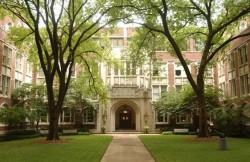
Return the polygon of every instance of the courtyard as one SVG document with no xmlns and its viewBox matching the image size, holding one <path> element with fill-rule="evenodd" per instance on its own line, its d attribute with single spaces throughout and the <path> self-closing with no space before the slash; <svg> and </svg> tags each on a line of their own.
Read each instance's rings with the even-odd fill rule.
<svg viewBox="0 0 250 162">
<path fill-rule="evenodd" d="M 116 144 L 120 140 L 121 145 L 116 147 L 117 151 L 123 153 L 121 159 L 126 160 L 129 156 L 128 151 L 133 151 L 134 148 L 140 144 L 134 142 L 134 138 L 132 140 L 131 137 L 138 137 L 152 156 L 156 162 L 196 162 L 200 161 L 207 162 L 216 161 L 225 162 L 248 161 L 249 155 L 250 141 L 249 139 L 235 138 L 227 138 L 228 146 L 227 150 L 223 151 L 219 150 L 218 143 L 218 137 L 214 137 L 209 140 L 195 140 L 197 136 L 189 135 L 153 135 L 121 134 L 114 134 L 110 135 L 88 135 L 66 136 L 62 136 L 60 142 L 53 143 L 45 142 L 46 141 L 44 137 L 38 138 L 5 142 L 1 142 L 0 147 L 0 153 L 1 161 L 16 162 L 16 161 L 21 162 L 23 161 L 28 162 L 37 162 L 44 161 L 48 162 L 53 161 L 73 161 L 99 162 L 103 157 L 111 141 L 117 137 Z M 129 147 L 129 139 L 134 144 Z M 111 156 L 120 156 L 118 153 Z M 139 162 L 138 158 L 136 161 Z"/>
</svg>

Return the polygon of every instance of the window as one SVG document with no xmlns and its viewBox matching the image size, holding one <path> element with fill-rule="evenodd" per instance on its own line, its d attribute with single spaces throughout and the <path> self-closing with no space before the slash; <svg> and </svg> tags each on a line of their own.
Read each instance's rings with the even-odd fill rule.
<svg viewBox="0 0 250 162">
<path fill-rule="evenodd" d="M 228 59 L 229 65 L 229 71 L 236 69 L 235 68 L 235 58 L 234 54 L 235 56 L 234 52 L 233 52 L 229 54 L 229 59 L 228 57 L 229 61 Z"/>
<path fill-rule="evenodd" d="M 174 65 L 175 71 L 175 77 L 186 77 L 186 75 L 185 71 L 183 67 L 180 63 L 175 63 L 175 67 Z"/>
<path fill-rule="evenodd" d="M 144 74 L 144 70 L 142 66 L 141 65 L 139 74 L 142 75 Z"/>
<path fill-rule="evenodd" d="M 208 77 L 212 77 L 213 75 L 213 71 L 212 67 L 207 67 L 209 68 L 206 68 L 205 72 L 205 76 Z"/>
<path fill-rule="evenodd" d="M 126 61 L 126 66 L 125 64 L 126 70 L 126 75 L 136 75 L 136 65 L 130 62 L 131 61 Z"/>
<path fill-rule="evenodd" d="M 219 72 L 219 76 L 224 75 L 225 74 L 224 67 L 224 60 L 220 60 L 222 61 L 219 61 L 218 66 Z"/>
<path fill-rule="evenodd" d="M 183 51 L 190 51 L 190 38 L 186 38 L 188 39 L 185 39 L 185 41 L 183 45 Z"/>
<path fill-rule="evenodd" d="M 111 68 L 108 64 L 107 69 L 107 75 L 110 76 L 111 74 Z"/>
<path fill-rule="evenodd" d="M 235 79 L 231 79 L 233 80 L 229 80 L 229 94 L 231 97 L 235 97 L 236 95 L 236 83 Z"/>
<path fill-rule="evenodd" d="M 17 54 L 15 65 L 15 70 L 22 72 L 22 57 L 18 55 Z"/>
<path fill-rule="evenodd" d="M 15 84 L 14 88 L 17 88 L 21 86 L 22 80 L 22 57 L 19 55 L 16 56 L 15 69 Z"/>
<path fill-rule="evenodd" d="M 75 117 L 74 111 L 69 109 L 66 109 L 62 111 L 60 118 L 60 122 L 63 123 L 74 123 Z"/>
<path fill-rule="evenodd" d="M 248 74 L 247 74 L 240 76 L 240 89 L 241 95 L 245 95 L 248 94 L 250 89 L 249 88 L 249 81 Z"/>
<path fill-rule="evenodd" d="M 135 75 L 136 75 L 136 64 L 134 62 L 132 65 L 132 73 L 130 74 Z"/>
<path fill-rule="evenodd" d="M 12 53 L 12 49 L 6 46 L 4 46 L 3 59 L 3 65 L 10 66 L 11 66 L 11 61 Z"/>
<path fill-rule="evenodd" d="M 155 118 L 156 122 L 157 123 L 168 123 L 168 114 L 166 113 L 161 112 L 156 110 L 156 114 L 155 112 L 156 116 Z"/>
<path fill-rule="evenodd" d="M 249 93 L 249 83 L 248 70 L 249 72 L 248 67 L 248 59 L 246 45 L 241 46 L 238 50 L 239 52 L 239 63 L 240 67 L 239 67 L 240 83 L 240 96 L 245 95 Z"/>
<path fill-rule="evenodd" d="M 192 119 L 190 114 L 177 114 L 176 117 L 176 122 L 177 124 L 190 123 L 192 122 Z"/>
<path fill-rule="evenodd" d="M 2 92 L 1 90 L 2 95 L 9 96 L 10 94 L 10 86 L 11 76 L 10 78 L 11 74 L 11 65 L 12 49 L 6 46 L 4 46 L 3 55 L 2 66 L 1 87 Z"/>
<path fill-rule="evenodd" d="M 2 75 L 2 88 L 1 86 L 2 90 L 2 95 L 9 96 L 10 94 L 10 77 L 8 76 Z"/>
<path fill-rule="evenodd" d="M 161 90 L 161 94 L 167 91 L 167 86 L 166 85 L 162 85 L 160 86 Z"/>
<path fill-rule="evenodd" d="M 114 66 L 114 75 L 119 75 L 119 66 L 120 65 L 116 64 Z"/>
<path fill-rule="evenodd" d="M 167 91 L 167 85 L 153 85 L 153 101 L 155 101 L 159 99 L 161 94 Z"/>
<path fill-rule="evenodd" d="M 166 77 L 167 75 L 167 64 L 162 62 L 163 63 L 157 63 L 153 64 L 153 76 Z"/>
<path fill-rule="evenodd" d="M 248 58 L 246 45 L 244 45 L 238 49 L 239 53 L 239 65 L 243 65 L 248 63 Z"/>
<path fill-rule="evenodd" d="M 83 116 L 83 122 L 86 123 L 95 123 L 95 114 L 94 110 L 90 109 L 86 109 L 85 111 L 84 109 Z"/>
<path fill-rule="evenodd" d="M 181 70 L 175 70 L 175 75 L 177 76 L 181 76 Z"/>
<path fill-rule="evenodd" d="M 159 86 L 153 86 L 153 100 L 155 101 L 159 99 L 159 94 L 160 90 L 159 92 Z"/>
<path fill-rule="evenodd" d="M 195 50 L 198 51 L 202 51 L 204 45 L 203 44 L 201 40 L 201 39 L 196 38 L 195 41 Z"/>
<path fill-rule="evenodd" d="M 220 88 L 222 92 L 222 96 L 220 96 L 221 101 L 222 100 L 225 99 L 226 92 L 225 87 L 225 82 L 221 83 L 220 82 L 219 88 Z"/>
<path fill-rule="evenodd" d="M 240 21 L 239 30 L 242 31 L 246 29 L 248 25 L 246 21 L 242 21 L 241 23 Z"/>
<path fill-rule="evenodd" d="M 182 85 L 175 85 L 175 87 L 177 91 L 181 91 L 182 89 Z"/>
<path fill-rule="evenodd" d="M 71 77 L 76 77 L 76 65 L 73 65 L 71 69 Z"/>
<path fill-rule="evenodd" d="M 44 77 L 44 73 L 42 69 L 38 72 L 38 77 Z"/>
<path fill-rule="evenodd" d="M 157 65 L 153 65 L 153 76 L 159 76 L 159 67 Z"/>
<path fill-rule="evenodd" d="M 32 73 L 32 69 L 29 63 L 27 61 L 26 66 L 26 76 L 30 76 L 31 78 Z M 44 77 L 44 74 L 42 69 L 41 68 L 42 75 L 40 75 Z M 40 73 L 40 72 L 39 71 L 39 73 Z"/>
<path fill-rule="evenodd" d="M 19 88 L 21 86 L 22 82 L 22 81 L 15 79 L 15 88 Z"/>
<path fill-rule="evenodd" d="M 123 38 L 113 38 L 112 37 L 111 42 L 112 47 L 120 47 L 124 46 L 124 42 Z"/>
<path fill-rule="evenodd" d="M 42 116 L 41 115 L 41 119 L 40 122 L 43 123 L 49 123 L 49 114 L 48 113 Z"/>
</svg>

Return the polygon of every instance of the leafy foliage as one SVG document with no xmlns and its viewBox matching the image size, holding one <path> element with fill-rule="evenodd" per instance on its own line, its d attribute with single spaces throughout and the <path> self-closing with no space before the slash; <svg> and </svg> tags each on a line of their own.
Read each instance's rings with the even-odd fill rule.
<svg viewBox="0 0 250 162">
<path fill-rule="evenodd" d="M 22 130 L 25 129 L 26 125 L 26 118 L 30 117 L 29 116 L 29 115 L 28 111 L 27 111 L 21 107 L 13 106 L 9 107 L 5 107 L 0 109 L 0 122 L 3 123 L 8 126 L 8 130 L 14 129 L 18 129 Z"/>
<path fill-rule="evenodd" d="M 86 66 L 82 66 L 83 69 L 89 72 L 92 83 L 96 79 L 92 73 L 94 68 L 90 66 L 93 59 L 97 61 L 101 60 L 104 61 L 104 56 L 108 54 L 97 42 L 93 41 L 92 37 L 97 36 L 97 33 L 108 25 L 113 26 L 117 21 L 126 16 L 125 14 L 117 12 L 122 8 L 121 2 L 102 0 L 89 1 L 75 0 L 64 1 L 56 0 L 49 1 L 23 0 L 1 0 L 0 7 L 19 18 L 25 25 L 28 29 L 21 29 L 26 31 L 20 36 L 16 36 L 20 33 L 16 32 L 12 38 L 23 41 L 27 39 L 28 43 L 25 49 L 29 50 L 34 56 L 32 60 L 39 58 L 39 64 L 45 76 L 45 80 L 47 92 L 48 105 L 50 117 L 50 128 L 48 139 L 59 139 L 58 134 L 58 127 L 59 113 L 61 112 L 64 100 L 70 83 L 73 67 L 75 67 L 76 63 L 82 63 Z M 34 38 L 33 42 L 28 38 Z"/>
<path fill-rule="evenodd" d="M 198 111 L 198 102 L 197 97 L 194 91 L 190 85 L 183 85 L 183 89 L 181 91 L 175 90 L 177 89 L 172 89 L 162 94 L 160 98 L 156 103 L 156 108 L 162 111 L 172 113 L 189 113 L 196 114 Z M 206 104 L 207 110 L 208 112 L 216 108 L 221 108 L 221 105 L 219 104 L 218 97 L 219 93 L 220 95 L 220 90 L 219 90 L 215 87 L 206 87 L 205 93 L 206 95 Z"/>
<path fill-rule="evenodd" d="M 15 89 L 14 92 L 14 98 L 18 101 L 17 105 L 22 107 L 29 114 L 29 118 L 31 126 L 32 126 L 34 121 L 36 122 L 36 127 L 38 130 L 38 125 L 42 116 L 46 115 L 48 112 L 48 106 L 46 96 L 46 91 L 44 86 L 42 85 L 23 84 L 21 87 Z"/>
<path fill-rule="evenodd" d="M 10 131 L 5 134 L 2 138 L 3 141 L 20 140 L 21 139 L 35 138 L 40 136 L 40 134 L 35 130 L 16 130 L 14 131 Z"/>
<path fill-rule="evenodd" d="M 249 17 L 250 7 L 248 0 L 239 0 L 235 1 L 227 0 L 208 0 L 204 1 L 186 0 L 181 1 L 175 0 L 170 1 L 164 0 L 158 0 L 150 1 L 144 0 L 140 1 L 134 0 L 124 1 L 124 5 L 133 15 L 133 20 L 129 20 L 139 25 L 166 38 L 170 45 L 168 51 L 169 52 L 177 56 L 185 71 L 189 82 L 193 89 L 198 99 L 198 103 L 200 112 L 199 117 L 200 122 L 199 125 L 199 137 L 207 137 L 208 135 L 206 117 L 207 119 L 207 114 L 205 96 L 205 74 L 208 66 L 218 55 L 222 51 L 226 48 L 229 43 L 238 38 L 250 35 L 250 33 L 237 33 L 237 26 L 240 21 Z M 182 51 L 186 39 L 190 37 L 200 43 L 200 47 L 201 57 L 199 66 L 197 68 L 197 76 L 192 76 L 190 69 L 187 67 L 190 61 L 186 59 Z"/>
<path fill-rule="evenodd" d="M 222 107 L 223 108 L 217 109 L 219 108 L 211 110 L 211 114 L 213 114 L 215 122 L 215 129 L 216 129 L 221 132 L 223 132 L 228 136 L 237 136 L 237 137 L 246 135 L 248 133 L 246 128 L 246 124 L 250 122 L 250 117 L 245 114 L 244 112 L 250 110 L 249 106 L 239 107 L 235 105 L 236 106 L 229 106 L 229 104 L 227 104 Z"/>
</svg>

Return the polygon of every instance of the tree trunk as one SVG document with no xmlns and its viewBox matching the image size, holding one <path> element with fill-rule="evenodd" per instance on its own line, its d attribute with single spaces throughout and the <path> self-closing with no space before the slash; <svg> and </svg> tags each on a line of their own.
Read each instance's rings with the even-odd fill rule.
<svg viewBox="0 0 250 162">
<path fill-rule="evenodd" d="M 202 88 L 204 89 L 199 91 L 199 95 L 197 95 L 199 110 L 199 128 L 198 137 L 208 137 L 208 131 L 207 118 L 207 114 L 205 100 L 205 95 L 204 88 Z"/>
<path fill-rule="evenodd" d="M 52 108 L 52 109 L 50 108 L 53 113 L 50 113 L 49 129 L 49 133 L 47 139 L 48 140 L 60 140 L 59 138 L 58 131 L 58 127 L 59 115 L 59 111 L 56 111 L 56 108 Z"/>
</svg>

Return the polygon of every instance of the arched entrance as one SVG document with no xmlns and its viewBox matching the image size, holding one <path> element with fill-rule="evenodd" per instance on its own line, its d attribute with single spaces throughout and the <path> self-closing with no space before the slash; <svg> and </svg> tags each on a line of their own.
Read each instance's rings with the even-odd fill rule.
<svg viewBox="0 0 250 162">
<path fill-rule="evenodd" d="M 132 109 L 129 105 L 123 104 L 125 105 L 121 105 L 116 111 L 115 118 L 115 129 L 118 130 L 135 130 L 136 124 L 135 116 L 135 112 L 133 108 Z"/>
</svg>

